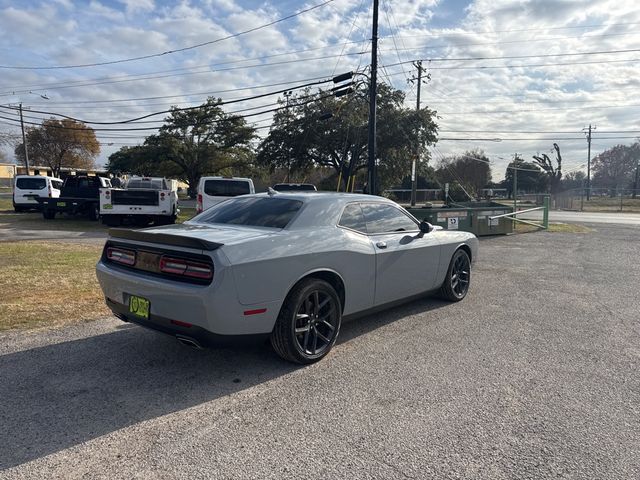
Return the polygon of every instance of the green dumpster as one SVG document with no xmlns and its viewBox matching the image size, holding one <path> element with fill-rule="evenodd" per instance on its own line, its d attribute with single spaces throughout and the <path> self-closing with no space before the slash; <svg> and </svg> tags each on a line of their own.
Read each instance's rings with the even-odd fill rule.
<svg viewBox="0 0 640 480">
<path fill-rule="evenodd" d="M 473 233 L 477 236 L 513 233 L 513 223 L 508 217 L 504 217 L 492 220 L 490 217 L 513 212 L 512 208 L 495 202 L 463 202 L 444 207 L 422 207 L 406 208 L 410 213 L 420 220 L 424 220 L 434 225 L 438 225 L 447 230 L 459 230 Z"/>
</svg>

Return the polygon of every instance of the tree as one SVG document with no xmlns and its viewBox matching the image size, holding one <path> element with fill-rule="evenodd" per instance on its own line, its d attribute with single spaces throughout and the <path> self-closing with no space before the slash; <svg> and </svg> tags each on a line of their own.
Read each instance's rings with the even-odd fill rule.
<svg viewBox="0 0 640 480">
<path fill-rule="evenodd" d="M 490 160 L 482 150 L 476 149 L 462 153 L 464 154 L 450 156 L 442 159 L 436 172 L 436 176 L 441 184 L 448 183 L 459 183 L 470 195 L 479 197 L 483 188 L 490 183 L 492 178 L 490 164 Z"/>
<path fill-rule="evenodd" d="M 586 174 L 582 171 L 575 171 L 567 174 L 562 178 L 560 186 L 562 190 L 572 190 L 584 188 L 586 180 Z"/>
<path fill-rule="evenodd" d="M 40 165 L 48 167 L 54 176 L 59 176 L 62 168 L 70 168 L 89 169 L 95 167 L 95 159 L 100 152 L 100 146 L 93 129 L 83 123 L 67 119 L 59 120 L 52 118 L 43 121 L 42 126 L 27 129 L 26 138 L 30 162 L 33 165 Z M 25 162 L 24 146 L 21 142 L 15 149 L 15 154 L 19 161 Z"/>
<path fill-rule="evenodd" d="M 632 188 L 634 179 L 637 162 L 640 157 L 640 141 L 629 146 L 621 145 L 615 146 L 601 153 L 592 160 L 593 183 L 599 187 L 604 187 L 609 189 L 611 195 L 615 195 L 619 189 Z"/>
<path fill-rule="evenodd" d="M 358 91 L 347 97 L 336 98 L 330 91 L 320 91 L 314 95 L 307 89 L 296 97 L 289 98 L 290 105 L 275 114 L 272 128 L 259 147 L 257 162 L 272 169 L 282 168 L 297 172 L 304 172 L 316 167 L 327 167 L 332 169 L 338 177 L 341 173 L 343 188 L 351 177 L 367 167 L 367 139 L 368 99 Z M 434 121 L 434 112 L 426 108 L 417 111 L 403 107 L 404 93 L 381 83 L 378 88 L 377 139 L 378 179 L 380 189 L 399 183 L 411 168 L 412 159 L 416 154 L 416 143 L 419 147 L 420 157 L 429 161 L 426 146 L 436 142 L 436 125 Z"/>
<path fill-rule="evenodd" d="M 109 170 L 151 175 L 163 175 L 175 177 L 187 183 L 190 196 L 195 197 L 197 187 L 200 177 L 206 175 L 244 173 L 250 166 L 253 159 L 252 141 L 255 137 L 255 129 L 247 125 L 244 118 L 227 114 L 220 106 L 220 99 L 209 98 L 200 107 L 183 110 L 174 107 L 157 134 L 147 137 L 143 145 L 131 148 L 124 148 L 109 157 Z"/>
<path fill-rule="evenodd" d="M 546 179 L 542 171 L 536 163 L 532 162 L 526 162 L 516 153 L 513 161 L 508 164 L 505 174 L 504 186 L 507 190 L 508 197 L 513 196 L 514 178 L 514 172 L 517 167 L 517 188 L 518 192 L 534 193 L 546 189 Z"/>
<path fill-rule="evenodd" d="M 149 145 L 137 145 L 135 146 L 126 146 L 110 155 L 106 167 L 107 171 L 113 174 L 125 173 L 134 175 L 145 176 L 155 176 L 180 177 L 180 170 L 172 163 L 159 161 L 159 153 L 156 149 Z"/>
<path fill-rule="evenodd" d="M 553 163 L 547 154 L 538 155 L 534 155 L 533 158 L 536 164 L 546 173 L 550 192 L 552 196 L 555 196 L 560 186 L 560 181 L 562 177 L 562 159 L 560 151 L 560 148 L 557 143 L 553 143 L 553 147 L 556 153 L 556 166 L 554 167 Z"/>
</svg>

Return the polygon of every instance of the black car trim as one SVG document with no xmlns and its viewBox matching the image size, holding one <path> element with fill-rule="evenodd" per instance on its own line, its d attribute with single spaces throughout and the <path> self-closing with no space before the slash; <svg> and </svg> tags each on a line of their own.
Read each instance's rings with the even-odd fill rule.
<svg viewBox="0 0 640 480">
<path fill-rule="evenodd" d="M 161 233 L 153 233 L 140 230 L 123 229 L 117 228 L 113 228 L 109 230 L 109 235 L 114 238 L 159 244 L 168 245 L 212 251 L 217 249 L 224 245 L 224 244 L 197 238 Z"/>
</svg>

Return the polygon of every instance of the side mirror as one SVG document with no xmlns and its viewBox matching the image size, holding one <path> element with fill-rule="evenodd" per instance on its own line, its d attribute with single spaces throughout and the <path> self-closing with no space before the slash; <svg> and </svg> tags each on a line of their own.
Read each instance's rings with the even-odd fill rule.
<svg viewBox="0 0 640 480">
<path fill-rule="evenodd" d="M 419 227 L 421 233 L 429 233 L 434 230 L 434 227 L 430 223 L 423 220 L 423 221 L 420 222 Z"/>
</svg>

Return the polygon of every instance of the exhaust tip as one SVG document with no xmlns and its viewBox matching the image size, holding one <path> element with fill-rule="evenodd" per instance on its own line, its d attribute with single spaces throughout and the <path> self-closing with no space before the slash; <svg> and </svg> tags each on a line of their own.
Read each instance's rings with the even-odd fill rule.
<svg viewBox="0 0 640 480">
<path fill-rule="evenodd" d="M 196 340 L 192 338 L 184 336 L 178 335 L 176 335 L 177 340 L 183 345 L 184 345 L 191 348 L 200 349 L 198 350 L 203 349 L 202 345 Z"/>
</svg>

